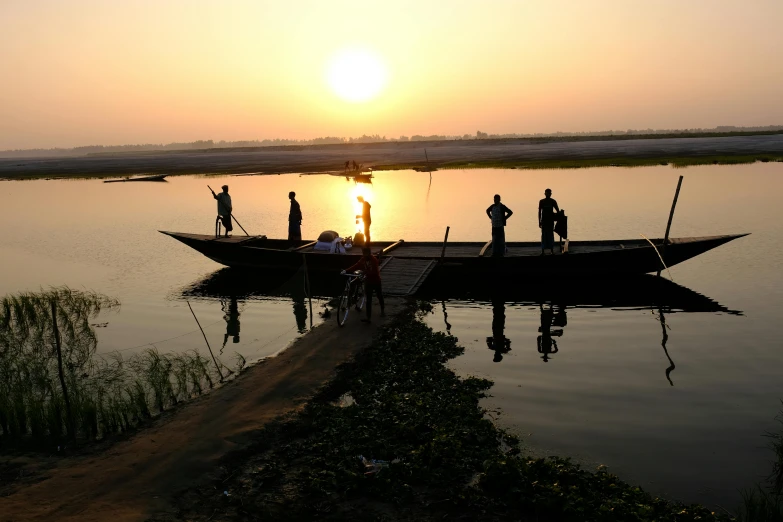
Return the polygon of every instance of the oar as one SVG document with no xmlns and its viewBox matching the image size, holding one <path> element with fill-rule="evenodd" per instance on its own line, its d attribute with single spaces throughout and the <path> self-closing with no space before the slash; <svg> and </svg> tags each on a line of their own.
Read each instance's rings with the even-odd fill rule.
<svg viewBox="0 0 783 522">
<path fill-rule="evenodd" d="M 231 216 L 237 224 L 243 231 L 248 237 L 249 235 L 232 213 Z M 213 195 L 213 196 L 217 196 L 216 195 L 213 189 L 208 185 L 208 187 Z"/>
</svg>

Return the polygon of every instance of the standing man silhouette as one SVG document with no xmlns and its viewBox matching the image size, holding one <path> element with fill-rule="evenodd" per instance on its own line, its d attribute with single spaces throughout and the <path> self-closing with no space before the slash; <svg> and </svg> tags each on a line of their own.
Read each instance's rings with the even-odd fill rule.
<svg viewBox="0 0 783 522">
<path fill-rule="evenodd" d="M 291 191 L 288 196 L 290 200 L 289 221 L 288 240 L 302 240 L 301 230 L 302 213 L 301 211 L 300 204 L 296 201 L 295 196 L 296 196 L 295 192 Z"/>
<path fill-rule="evenodd" d="M 357 199 L 362 205 L 362 213 L 356 216 L 357 219 L 361 217 L 364 225 L 364 233 L 365 245 L 370 245 L 370 236 L 371 214 L 371 207 L 370 203 L 364 200 L 363 196 L 359 195 Z"/>
<path fill-rule="evenodd" d="M 503 257 L 505 253 L 505 234 L 504 229 L 507 220 L 513 213 L 510 209 L 501 203 L 501 196 L 496 194 L 494 197 L 494 203 L 487 208 L 486 212 L 492 223 L 492 245 L 493 257 Z"/>
<path fill-rule="evenodd" d="M 228 185 L 223 185 L 221 194 L 216 194 L 212 191 L 213 196 L 217 201 L 217 211 L 218 217 L 221 221 L 225 229 L 225 237 L 229 237 L 229 233 L 233 230 L 231 214 L 233 210 L 231 198 L 228 192 Z"/>
<path fill-rule="evenodd" d="M 542 251 L 541 255 L 545 255 L 545 249 L 549 247 L 551 254 L 554 254 L 554 233 L 555 213 L 560 210 L 556 201 L 551 197 L 552 191 L 548 187 L 545 191 L 545 198 L 540 200 L 538 210 L 538 220 L 541 231 L 541 245 Z"/>
</svg>

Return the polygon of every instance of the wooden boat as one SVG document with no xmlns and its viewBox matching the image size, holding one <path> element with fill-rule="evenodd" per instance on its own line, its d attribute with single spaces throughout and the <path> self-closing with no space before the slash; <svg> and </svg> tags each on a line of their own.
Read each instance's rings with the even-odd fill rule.
<svg viewBox="0 0 783 522">
<path fill-rule="evenodd" d="M 371 167 L 361 167 L 363 168 L 332 172 L 328 174 L 335 176 L 344 177 L 348 180 L 352 180 L 357 183 L 372 183 L 373 175 L 373 171 Z"/>
<path fill-rule="evenodd" d="M 355 183 L 366 183 L 371 184 L 372 182 L 373 177 L 372 173 L 368 173 L 370 174 L 358 174 L 350 177 L 352 178 Z"/>
<path fill-rule="evenodd" d="M 439 242 L 407 242 L 403 240 L 372 242 L 373 253 L 384 257 L 413 260 L 430 260 L 433 264 L 433 273 L 439 275 L 497 275 L 519 277 L 551 276 L 555 277 L 641 274 L 655 272 L 663 268 L 659 255 L 663 239 L 651 239 L 657 249 L 644 239 L 625 240 L 570 241 L 569 253 L 541 256 L 539 242 L 507 242 L 508 251 L 504 258 L 491 257 L 491 242 L 452 242 L 445 246 Z M 309 271 L 339 271 L 355 263 L 361 257 L 361 248 L 355 247 L 344 255 L 312 250 L 316 241 L 293 241 L 256 236 L 235 236 L 227 238 L 204 235 L 161 231 L 218 263 L 231 267 L 278 270 L 297 269 L 306 260 Z M 666 266 L 673 266 L 747 234 L 670 239 L 663 254 Z"/>
<path fill-rule="evenodd" d="M 125 182 L 147 181 L 154 182 L 165 182 L 166 174 L 161 174 L 159 175 L 154 175 L 138 177 L 132 177 L 120 179 L 112 180 L 104 180 L 104 183 Z"/>
</svg>

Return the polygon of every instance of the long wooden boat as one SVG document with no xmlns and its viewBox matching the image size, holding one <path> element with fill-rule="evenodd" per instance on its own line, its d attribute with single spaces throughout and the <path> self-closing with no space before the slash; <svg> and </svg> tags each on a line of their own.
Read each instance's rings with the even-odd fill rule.
<svg viewBox="0 0 783 522">
<path fill-rule="evenodd" d="M 569 253 L 541 256 L 539 242 L 507 242 L 508 251 L 504 257 L 491 257 L 491 242 L 453 242 L 444 246 L 439 242 L 407 242 L 403 240 L 373 242 L 372 249 L 374 253 L 384 257 L 429 260 L 434 264 L 434 273 L 440 275 L 501 275 L 519 277 L 621 275 L 631 275 L 655 272 L 663 268 L 659 255 L 663 239 L 650 239 L 656 248 L 643 238 L 626 240 L 570 241 Z M 204 235 L 161 231 L 218 263 L 231 267 L 278 270 L 297 269 L 305 260 L 309 271 L 339 271 L 355 263 L 361 256 L 361 249 L 356 247 L 343 255 L 313 250 L 316 241 L 293 241 L 256 236 L 234 236 L 226 238 Z M 728 235 L 671 239 L 662 253 L 666 267 L 673 266 L 747 234 Z"/>
<path fill-rule="evenodd" d="M 121 179 L 109 180 L 104 180 L 104 183 L 127 182 L 139 182 L 143 181 L 154 182 L 165 182 L 166 180 L 167 174 L 159 174 L 157 175 L 152 175 L 140 177 L 130 177 Z"/>
</svg>

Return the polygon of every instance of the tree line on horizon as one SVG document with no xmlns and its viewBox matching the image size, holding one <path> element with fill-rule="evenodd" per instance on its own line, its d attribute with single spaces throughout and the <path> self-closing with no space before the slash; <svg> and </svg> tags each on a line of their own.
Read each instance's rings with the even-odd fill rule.
<svg viewBox="0 0 783 522">
<path fill-rule="evenodd" d="M 420 135 L 389 137 L 376 134 L 357 137 L 322 137 L 300 140 L 283 138 L 230 141 L 198 140 L 191 142 L 174 142 L 166 144 L 93 145 L 68 148 L 41 148 L 4 150 L 0 151 L 0 157 L 10 158 L 17 157 L 76 156 L 105 153 L 199 150 L 208 149 L 305 145 L 352 144 L 393 142 L 440 141 L 529 138 L 601 136 L 719 133 L 742 132 L 770 132 L 783 131 L 783 126 L 777 125 L 744 127 L 736 126 L 718 126 L 714 128 L 670 129 L 637 129 L 573 132 L 558 131 L 553 133 L 520 133 L 490 134 L 479 130 L 475 134 L 453 135 Z"/>
</svg>

